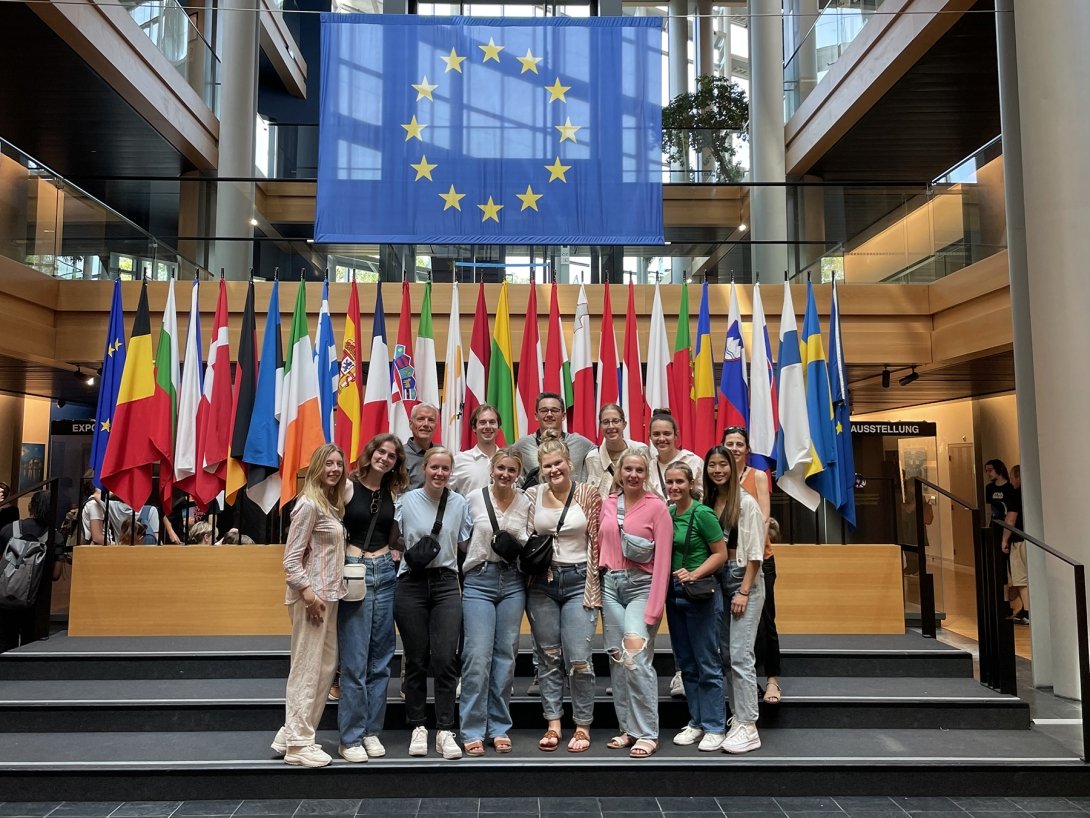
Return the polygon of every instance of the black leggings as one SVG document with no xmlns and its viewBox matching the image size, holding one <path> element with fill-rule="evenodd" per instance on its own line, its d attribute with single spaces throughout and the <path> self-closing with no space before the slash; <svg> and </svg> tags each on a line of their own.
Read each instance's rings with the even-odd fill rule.
<svg viewBox="0 0 1090 818">
<path fill-rule="evenodd" d="M 774 591 L 776 576 L 775 556 L 763 560 L 762 566 L 765 598 L 755 643 L 755 656 L 757 666 L 763 666 L 765 677 L 777 677 L 781 675 L 781 659 L 779 637 L 775 620 L 775 600 Z"/>
</svg>

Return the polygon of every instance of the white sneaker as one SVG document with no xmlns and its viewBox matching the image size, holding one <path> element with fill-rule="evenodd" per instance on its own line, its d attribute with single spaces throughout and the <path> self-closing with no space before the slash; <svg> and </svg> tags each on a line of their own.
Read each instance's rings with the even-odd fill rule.
<svg viewBox="0 0 1090 818">
<path fill-rule="evenodd" d="M 324 767 L 331 763 L 332 757 L 328 754 L 317 744 L 307 746 L 289 747 L 284 758 L 286 764 L 313 768 Z"/>
<path fill-rule="evenodd" d="M 701 739 L 705 732 L 701 728 L 689 725 L 674 736 L 673 743 L 679 746 L 691 746 Z"/>
<path fill-rule="evenodd" d="M 271 748 L 277 755 L 282 756 L 286 754 L 288 748 L 287 741 L 287 732 L 286 727 L 281 727 L 278 731 L 271 745 Z"/>
<path fill-rule="evenodd" d="M 761 742 L 755 724 L 735 722 L 721 745 L 723 751 L 732 754 L 740 754 L 761 748 Z"/>
<path fill-rule="evenodd" d="M 704 752 L 712 752 L 720 749 L 726 736 L 720 733 L 706 733 L 699 743 L 698 750 Z"/>
<path fill-rule="evenodd" d="M 386 753 L 385 748 L 377 736 L 368 736 L 363 738 L 363 746 L 369 758 L 377 758 L 384 757 Z"/>
<path fill-rule="evenodd" d="M 442 755 L 444 759 L 452 760 L 461 758 L 463 753 L 452 731 L 441 730 L 437 732 L 435 746 L 436 751 Z"/>
<path fill-rule="evenodd" d="M 413 729 L 409 747 L 409 755 L 415 757 L 427 756 L 428 734 L 426 727 L 419 726 Z"/>
<path fill-rule="evenodd" d="M 670 697 L 681 698 L 685 698 L 685 692 L 681 672 L 679 671 L 674 674 L 670 682 L 669 689 Z"/>
<path fill-rule="evenodd" d="M 340 744 L 339 751 L 339 755 L 347 761 L 354 763 L 365 763 L 368 759 L 368 754 L 363 746 L 346 747 Z"/>
</svg>

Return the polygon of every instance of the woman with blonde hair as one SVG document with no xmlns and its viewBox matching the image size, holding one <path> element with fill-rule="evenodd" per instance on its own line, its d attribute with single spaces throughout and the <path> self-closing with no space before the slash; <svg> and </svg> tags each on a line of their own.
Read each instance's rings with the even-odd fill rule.
<svg viewBox="0 0 1090 818">
<path fill-rule="evenodd" d="M 351 762 L 361 762 L 386 755 L 379 737 L 384 723 L 391 662 L 395 651 L 394 613 L 397 565 L 392 550 L 401 534 L 395 521 L 395 503 L 408 487 L 405 452 L 400 441 L 393 434 L 379 434 L 366 444 L 346 484 L 344 522 L 348 538 L 345 563 L 365 566 L 363 600 L 343 601 L 339 608 L 337 625 L 340 672 L 338 723 L 341 737 L 340 756 Z"/>
<path fill-rule="evenodd" d="M 516 485 L 522 470 L 522 458 L 512 449 L 504 448 L 492 455 L 490 484 L 469 493 L 467 498 L 473 519 L 473 531 L 464 562 L 463 600 L 464 644 L 462 656 L 461 725 L 466 752 L 470 757 L 485 754 L 484 742 L 489 739 L 497 753 L 510 753 L 512 721 L 510 707 L 520 627 L 526 603 L 526 582 L 517 567 L 517 558 L 526 538 L 529 502 L 524 491 Z"/>
<path fill-rule="evenodd" d="M 325 707 L 327 696 L 337 665 L 337 610 L 339 601 L 346 593 L 343 572 L 345 541 L 343 524 L 345 473 L 343 451 L 335 444 L 325 444 L 313 452 L 292 512 L 283 561 L 287 583 L 286 600 L 292 623 L 291 660 L 286 692 L 286 720 L 273 741 L 273 751 L 284 754 L 286 764 L 308 767 L 325 767 L 333 760 L 315 741 L 315 732 Z"/>
<path fill-rule="evenodd" d="M 732 453 L 723 446 L 715 446 L 707 452 L 704 482 L 704 501 L 716 514 L 727 537 L 727 561 L 723 574 L 724 606 L 720 637 L 720 652 L 724 666 L 724 684 L 734 714 L 721 748 L 727 753 L 738 754 L 761 748 L 761 742 L 756 727 L 758 712 L 754 646 L 763 603 L 763 576 L 761 571 L 765 542 L 765 521 L 758 502 L 739 486 L 739 472 Z"/>
<path fill-rule="evenodd" d="M 537 453 L 542 483 L 529 488 L 528 534 L 553 536 L 551 563 L 543 574 L 529 578 L 527 612 L 534 640 L 540 690 L 547 730 L 537 745 L 544 752 L 556 751 L 560 740 L 563 688 L 566 676 L 570 692 L 576 727 L 566 749 L 572 753 L 583 753 L 591 747 L 589 728 L 593 720 L 595 685 L 591 641 L 596 629 L 601 598 L 598 556 L 598 530 L 602 499 L 595 485 L 573 481 L 571 456 L 568 447 L 554 430 L 545 430 Z"/>
<path fill-rule="evenodd" d="M 664 500 L 646 488 L 650 460 L 642 449 L 630 448 L 619 458 L 613 493 L 602 502 L 599 564 L 602 571 L 602 592 L 605 649 L 609 657 L 614 702 L 621 733 L 608 743 L 611 749 L 629 748 L 631 758 L 646 758 L 657 752 L 659 734 L 657 674 L 652 662 L 656 634 L 662 618 L 670 573 L 673 525 Z"/>
<path fill-rule="evenodd" d="M 457 657 L 462 625 L 462 609 L 457 558 L 459 545 L 469 540 L 472 532 L 472 520 L 466 499 L 448 488 L 454 460 L 451 450 L 436 446 L 425 451 L 421 463 L 423 486 L 404 493 L 396 508 L 395 520 L 401 530 L 406 548 L 399 567 L 395 606 L 395 620 L 402 638 L 405 669 L 405 718 L 412 729 L 409 756 L 427 756 L 428 734 L 426 726 L 427 678 L 430 666 L 435 682 L 436 751 L 447 759 L 461 758 L 462 752 L 455 735 L 457 716 L 456 691 L 459 671 Z"/>
</svg>

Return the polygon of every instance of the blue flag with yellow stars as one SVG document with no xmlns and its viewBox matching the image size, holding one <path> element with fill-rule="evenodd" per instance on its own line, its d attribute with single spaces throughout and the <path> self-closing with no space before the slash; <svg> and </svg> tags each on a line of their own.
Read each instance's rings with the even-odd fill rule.
<svg viewBox="0 0 1090 818">
<path fill-rule="evenodd" d="M 549 244 L 662 244 L 661 111 L 662 20 L 654 17 L 529 19 L 326 14 L 322 14 L 322 47 L 319 156 L 315 240 L 322 243 Z"/>
<path fill-rule="evenodd" d="M 100 384 L 93 435 L 90 461 L 94 485 L 100 490 L 104 489 L 100 479 L 126 359 L 126 345 L 127 337 L 125 332 L 120 279 L 115 277 L 112 300 L 100 379 Z"/>
</svg>

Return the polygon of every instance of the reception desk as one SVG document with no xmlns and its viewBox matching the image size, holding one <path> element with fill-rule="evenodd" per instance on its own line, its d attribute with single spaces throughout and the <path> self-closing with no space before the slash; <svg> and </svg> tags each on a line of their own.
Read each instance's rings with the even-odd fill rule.
<svg viewBox="0 0 1090 818">
<path fill-rule="evenodd" d="M 271 635 L 291 633 L 285 605 L 281 545 L 240 545 L 236 546 L 83 546 L 75 548 L 69 626 L 71 636 L 176 635 Z M 900 548 L 893 545 L 780 545 L 776 546 L 777 578 L 776 591 L 777 617 L 780 633 L 901 633 L 905 629 Z"/>
</svg>

